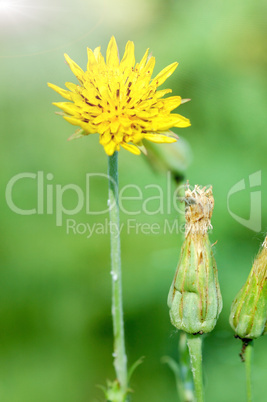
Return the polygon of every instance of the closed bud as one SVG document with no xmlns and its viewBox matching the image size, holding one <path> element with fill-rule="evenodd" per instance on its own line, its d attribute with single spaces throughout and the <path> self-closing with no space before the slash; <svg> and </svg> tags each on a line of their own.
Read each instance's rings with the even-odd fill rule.
<svg viewBox="0 0 267 402">
<path fill-rule="evenodd" d="M 255 339 L 267 333 L 267 236 L 260 251 L 254 262 L 253 266 L 245 284 L 239 292 L 233 302 L 231 307 L 230 320 L 230 324 L 234 330 L 237 336 L 243 339 Z"/>
<path fill-rule="evenodd" d="M 211 188 L 207 189 L 196 186 L 192 192 L 188 187 L 185 193 L 185 198 L 186 208 L 185 212 L 186 224 L 186 230 L 184 243 L 182 247 L 180 259 L 168 297 L 168 305 L 170 309 L 170 316 L 172 324 L 177 328 L 191 334 L 211 332 L 216 324 L 217 320 L 222 308 L 222 300 L 218 281 L 218 277 L 216 264 L 207 232 L 211 225 L 210 220 L 212 215 L 214 204 L 214 200 Z"/>
<path fill-rule="evenodd" d="M 169 171 L 172 175 L 176 182 L 179 183 L 184 179 L 185 172 L 188 167 L 191 163 L 192 159 L 192 152 L 190 147 L 186 140 L 180 137 L 178 141 L 171 144 L 157 144 L 150 141 L 144 140 L 145 147 L 147 151 L 146 161 L 149 162 L 153 169 L 158 172 L 164 172 Z"/>
</svg>

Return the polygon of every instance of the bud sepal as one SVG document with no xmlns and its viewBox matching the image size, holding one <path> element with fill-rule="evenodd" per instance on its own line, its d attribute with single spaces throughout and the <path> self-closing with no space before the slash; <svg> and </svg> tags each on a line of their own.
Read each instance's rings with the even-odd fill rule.
<svg viewBox="0 0 267 402">
<path fill-rule="evenodd" d="M 254 262 L 253 266 L 245 284 L 238 293 L 231 306 L 230 320 L 230 324 L 237 336 L 243 339 L 255 339 L 267 333 L 267 242 L 266 239 L 259 253 Z"/>
</svg>

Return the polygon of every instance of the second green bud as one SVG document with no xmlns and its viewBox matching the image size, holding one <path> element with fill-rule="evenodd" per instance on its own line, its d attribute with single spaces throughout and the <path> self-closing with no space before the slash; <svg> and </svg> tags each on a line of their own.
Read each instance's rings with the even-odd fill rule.
<svg viewBox="0 0 267 402">
<path fill-rule="evenodd" d="M 222 300 L 220 291 L 216 264 L 207 232 L 211 226 L 210 221 L 213 209 L 214 201 L 211 188 L 207 190 L 200 188 L 196 186 L 193 191 L 188 189 L 185 194 L 186 210 L 186 231 L 184 243 L 182 247 L 180 259 L 168 297 L 168 304 L 170 311 L 170 316 L 172 324 L 178 329 L 191 334 L 202 333 L 207 333 L 213 330 L 216 324 L 217 320 L 222 308 Z"/>
</svg>

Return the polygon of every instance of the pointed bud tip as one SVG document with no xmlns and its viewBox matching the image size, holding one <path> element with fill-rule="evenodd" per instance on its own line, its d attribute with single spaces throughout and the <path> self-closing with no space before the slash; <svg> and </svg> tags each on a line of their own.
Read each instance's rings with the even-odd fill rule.
<svg viewBox="0 0 267 402">
<path fill-rule="evenodd" d="M 212 228 L 211 221 L 211 217 L 213 212 L 214 204 L 214 200 L 211 186 L 207 188 L 205 187 L 202 188 L 196 184 L 192 190 L 189 188 L 189 181 L 186 186 L 185 195 L 185 201 L 186 207 L 185 211 L 186 225 L 186 237 L 190 231 L 194 233 L 200 233 L 205 234 L 208 230 Z"/>
</svg>

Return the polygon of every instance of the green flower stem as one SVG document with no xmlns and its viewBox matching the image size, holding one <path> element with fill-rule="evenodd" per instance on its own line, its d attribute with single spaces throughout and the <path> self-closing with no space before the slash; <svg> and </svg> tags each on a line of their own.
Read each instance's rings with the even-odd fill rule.
<svg viewBox="0 0 267 402">
<path fill-rule="evenodd" d="M 111 243 L 111 264 L 112 286 L 112 315 L 113 323 L 114 345 L 114 365 L 118 382 L 123 395 L 126 397 L 128 388 L 127 369 L 127 358 L 125 350 L 124 329 L 123 315 L 122 296 L 121 260 L 119 228 L 119 215 L 118 192 L 118 152 L 116 151 L 113 155 L 108 157 L 109 194 L 110 233 Z M 126 399 L 123 398 L 121 402 L 122 402 Z"/>
<path fill-rule="evenodd" d="M 203 390 L 202 367 L 202 342 L 201 335 L 194 335 L 188 334 L 187 337 L 187 342 L 189 350 L 191 366 L 191 370 L 192 370 L 195 388 L 195 393 L 197 402 L 202 402 L 204 401 Z"/>
<path fill-rule="evenodd" d="M 194 390 L 193 382 L 192 373 L 190 369 L 190 359 L 189 352 L 187 346 L 187 335 L 184 331 L 180 331 L 179 344 L 178 342 L 179 362 L 181 374 L 180 377 L 180 390 L 179 394 L 183 396 L 180 399 L 184 402 L 194 402 L 194 397 L 193 388 Z"/>
<path fill-rule="evenodd" d="M 253 350 L 253 341 L 251 341 L 246 344 L 244 354 L 245 365 L 246 373 L 246 382 L 247 396 L 247 400 L 248 402 L 252 402 L 253 398 L 252 397 L 252 390 L 251 371 L 252 358 Z"/>
</svg>

